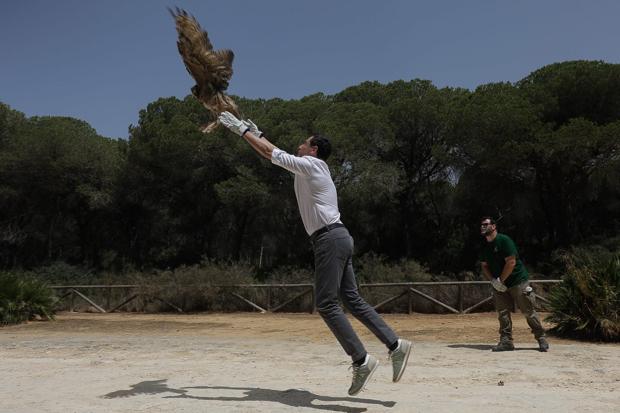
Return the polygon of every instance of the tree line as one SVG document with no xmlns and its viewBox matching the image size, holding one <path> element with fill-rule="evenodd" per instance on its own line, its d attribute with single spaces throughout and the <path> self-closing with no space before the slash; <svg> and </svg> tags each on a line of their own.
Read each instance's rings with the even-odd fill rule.
<svg viewBox="0 0 620 413">
<path fill-rule="evenodd" d="M 480 243 L 479 217 L 491 214 L 498 222 L 499 229 L 515 239 L 527 264 L 542 272 L 552 273 L 555 252 L 577 245 L 598 245 L 617 250 L 620 246 L 620 65 L 596 61 L 571 61 L 544 66 L 516 83 L 488 83 L 473 90 L 437 87 L 427 80 L 396 81 L 390 83 L 364 82 L 333 95 L 315 94 L 296 100 L 235 98 L 245 117 L 251 118 L 276 146 L 293 153 L 300 142 L 316 132 L 330 137 L 335 148 L 328 162 L 338 191 L 342 219 L 355 238 L 357 255 L 374 254 L 389 261 L 415 260 L 436 273 L 454 275 L 474 268 Z M 60 261 L 97 270 L 166 269 L 208 261 L 249 262 L 257 268 L 257 276 L 285 266 L 306 267 L 312 264 L 310 246 L 299 217 L 290 174 L 258 157 L 243 140 L 222 128 L 205 136 L 197 128 L 208 121 L 208 114 L 191 95 L 183 99 L 159 98 L 140 111 L 138 124 L 129 126 L 129 139 L 112 139 L 98 135 L 88 123 L 68 117 L 28 117 L 0 102 L 0 267 L 29 269 Z"/>
</svg>

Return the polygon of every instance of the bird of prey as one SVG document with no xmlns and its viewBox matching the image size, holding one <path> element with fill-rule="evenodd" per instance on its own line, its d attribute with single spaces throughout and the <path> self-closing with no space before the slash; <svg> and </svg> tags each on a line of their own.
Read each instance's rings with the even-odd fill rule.
<svg viewBox="0 0 620 413">
<path fill-rule="evenodd" d="M 236 104 L 225 92 L 229 84 L 230 79 L 233 73 L 232 64 L 235 54 L 230 50 L 214 50 L 207 33 L 201 27 L 195 18 L 184 10 L 177 7 L 176 10 L 168 9 L 175 20 L 178 34 L 177 47 L 186 68 L 197 84 L 191 88 L 192 93 L 210 113 L 214 119 L 206 125 L 201 126 L 201 132 L 206 133 L 213 131 L 218 125 L 217 116 L 224 111 L 228 111 L 239 117 L 240 115 Z"/>
</svg>

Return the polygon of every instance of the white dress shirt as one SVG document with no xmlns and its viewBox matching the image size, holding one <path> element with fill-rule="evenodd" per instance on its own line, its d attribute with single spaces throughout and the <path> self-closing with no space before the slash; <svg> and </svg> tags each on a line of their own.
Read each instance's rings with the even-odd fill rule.
<svg viewBox="0 0 620 413">
<path fill-rule="evenodd" d="M 277 148 L 272 151 L 271 162 L 293 173 L 294 177 L 294 188 L 300 213 L 306 231 L 310 236 L 317 230 L 329 224 L 340 223 L 336 189 L 327 164 L 321 159 L 311 156 L 297 157 Z"/>
</svg>

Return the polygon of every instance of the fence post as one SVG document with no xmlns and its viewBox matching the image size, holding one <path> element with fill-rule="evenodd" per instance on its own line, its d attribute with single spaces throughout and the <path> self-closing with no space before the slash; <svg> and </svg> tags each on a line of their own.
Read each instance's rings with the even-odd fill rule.
<svg viewBox="0 0 620 413">
<path fill-rule="evenodd" d="M 407 290 L 408 294 L 408 313 L 409 315 L 412 314 L 413 310 L 413 297 L 412 293 L 409 289 Z"/>
<path fill-rule="evenodd" d="M 458 284 L 458 309 L 461 314 L 463 313 L 463 303 L 464 297 L 463 290 L 463 286 L 462 284 Z"/>
<path fill-rule="evenodd" d="M 267 299 L 266 308 L 268 312 L 269 312 L 271 308 L 270 304 L 271 300 L 271 286 L 268 286 L 267 289 Z"/>
</svg>

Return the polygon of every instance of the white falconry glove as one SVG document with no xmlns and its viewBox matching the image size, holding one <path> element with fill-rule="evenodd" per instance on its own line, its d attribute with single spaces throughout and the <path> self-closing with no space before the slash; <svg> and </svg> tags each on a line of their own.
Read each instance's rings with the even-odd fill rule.
<svg viewBox="0 0 620 413">
<path fill-rule="evenodd" d="M 233 132 L 240 136 L 241 136 L 251 128 L 245 124 L 244 121 L 237 119 L 231 112 L 225 111 L 218 116 L 218 120 L 226 127 Z"/>
<path fill-rule="evenodd" d="M 499 278 L 493 278 L 491 282 L 492 285 L 494 289 L 500 292 L 504 292 L 507 291 L 507 287 L 501 282 Z"/>
<path fill-rule="evenodd" d="M 259 130 L 257 126 L 251 119 L 246 119 L 248 120 L 242 120 L 243 123 L 248 127 L 250 132 L 254 135 L 259 138 L 263 138 L 263 132 Z"/>
</svg>

